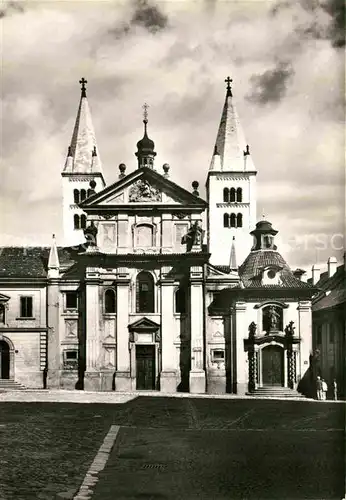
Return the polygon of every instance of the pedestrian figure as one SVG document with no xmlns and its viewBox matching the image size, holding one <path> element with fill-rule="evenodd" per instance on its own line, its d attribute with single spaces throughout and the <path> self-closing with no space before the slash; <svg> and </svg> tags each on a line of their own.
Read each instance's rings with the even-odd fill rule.
<svg viewBox="0 0 346 500">
<path fill-rule="evenodd" d="M 321 398 L 325 401 L 327 398 L 328 385 L 327 384 L 325 380 L 323 378 L 322 380 L 322 384 L 323 398 Z"/>
<path fill-rule="evenodd" d="M 323 386 L 322 381 L 320 377 L 321 376 L 317 376 L 317 384 L 316 382 L 317 388 L 317 398 L 318 400 L 322 400 L 323 398 Z"/>
<path fill-rule="evenodd" d="M 333 397 L 336 402 L 338 398 L 337 397 L 337 383 L 335 378 L 333 381 Z"/>
</svg>

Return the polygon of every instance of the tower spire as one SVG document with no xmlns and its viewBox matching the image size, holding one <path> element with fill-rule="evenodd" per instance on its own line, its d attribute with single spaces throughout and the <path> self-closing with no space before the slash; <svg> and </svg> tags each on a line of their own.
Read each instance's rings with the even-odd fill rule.
<svg viewBox="0 0 346 500">
<path fill-rule="evenodd" d="M 55 236 L 53 233 L 52 238 L 52 242 L 49 253 L 48 264 L 48 278 L 60 277 L 59 276 L 59 266 L 60 268 L 58 253 Z"/>
<path fill-rule="evenodd" d="M 235 270 L 237 269 L 236 256 L 235 241 L 235 237 L 233 236 L 231 248 L 230 257 L 230 263 L 229 265 L 231 270 Z"/>
<path fill-rule="evenodd" d="M 96 140 L 92 119 L 87 97 L 86 90 L 87 80 L 83 77 L 78 81 L 81 85 L 81 95 L 74 127 L 68 154 L 68 160 L 65 164 L 64 173 L 83 174 L 98 174 L 103 177 L 102 167 L 99 156 Z M 92 157 L 97 155 L 98 159 L 97 172 L 95 169 L 95 162 Z"/>
<path fill-rule="evenodd" d="M 234 101 L 232 86 L 233 81 L 229 76 L 225 79 L 226 87 L 226 96 L 218 131 L 216 140 L 215 147 L 220 156 L 221 171 L 255 171 L 251 158 L 249 146 L 245 140 L 242 128 L 240 124 L 239 119 Z M 212 160 L 212 169 L 215 170 L 214 163 Z"/>
</svg>

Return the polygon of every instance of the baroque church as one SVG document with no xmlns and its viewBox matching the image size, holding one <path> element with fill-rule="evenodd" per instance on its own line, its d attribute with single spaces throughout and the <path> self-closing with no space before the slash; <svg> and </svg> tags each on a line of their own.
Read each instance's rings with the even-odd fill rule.
<svg viewBox="0 0 346 500">
<path fill-rule="evenodd" d="M 120 391 L 149 390 L 166 392 L 217 393 L 247 394 L 273 387 L 294 394 L 300 380 L 308 371 L 312 348 L 311 303 L 316 287 L 301 280 L 301 271 L 293 272 L 279 252 L 275 243 L 276 231 L 269 221 L 256 219 L 256 170 L 237 115 L 230 78 L 226 78 L 226 96 L 209 169 L 205 168 L 206 184 L 206 200 L 200 198 L 198 181 L 193 182 L 191 191 L 174 183 L 167 162 L 160 169 L 155 163 L 155 144 L 149 137 L 147 107 L 144 106 L 144 136 L 137 144 L 136 165 L 129 171 L 124 163 L 119 164 L 118 178 L 106 183 L 93 127 L 87 95 L 86 82 L 83 77 L 76 120 L 65 164 L 62 170 L 62 210 L 64 241 L 58 243 L 53 235 L 51 247 L 3 247 L 0 256 L 0 387 L 83 389 L 89 391 Z"/>
</svg>

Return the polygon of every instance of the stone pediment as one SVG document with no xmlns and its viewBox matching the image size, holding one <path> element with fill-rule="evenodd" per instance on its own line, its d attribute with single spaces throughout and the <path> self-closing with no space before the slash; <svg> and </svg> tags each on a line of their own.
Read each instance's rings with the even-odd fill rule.
<svg viewBox="0 0 346 500">
<path fill-rule="evenodd" d="M 138 320 L 133 323 L 128 325 L 128 327 L 129 331 L 134 332 L 132 331 L 141 332 L 152 332 L 156 331 L 160 328 L 159 324 L 153 321 L 148 318 L 145 317 Z"/>
<path fill-rule="evenodd" d="M 0 302 L 7 302 L 10 298 L 10 297 L 0 293 Z"/>
<path fill-rule="evenodd" d="M 153 204 L 157 206 L 164 205 L 174 206 L 175 205 L 179 208 L 186 206 L 199 206 L 204 209 L 207 205 L 205 201 L 188 191 L 174 183 L 162 175 L 151 169 L 145 167 L 136 170 L 113 184 L 85 200 L 80 206 L 88 213 L 88 208 L 95 210 L 95 208 L 120 208 L 121 205 L 129 208 L 138 205 L 149 205 Z"/>
</svg>

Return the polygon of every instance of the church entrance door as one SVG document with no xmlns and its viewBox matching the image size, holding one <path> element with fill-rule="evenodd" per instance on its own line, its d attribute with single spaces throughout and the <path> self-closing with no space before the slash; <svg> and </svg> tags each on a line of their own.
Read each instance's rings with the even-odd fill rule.
<svg viewBox="0 0 346 500">
<path fill-rule="evenodd" d="M 284 386 L 284 351 L 281 347 L 277 346 L 269 346 L 262 349 L 262 377 L 263 385 L 275 385 Z"/>
<path fill-rule="evenodd" d="M 0 340 L 0 379 L 9 379 L 10 369 L 10 352 L 9 345 L 4 340 Z"/>
<path fill-rule="evenodd" d="M 151 390 L 155 389 L 155 345 L 136 345 L 136 388 L 140 390 Z"/>
</svg>

